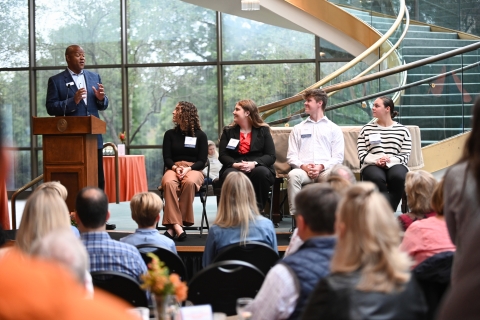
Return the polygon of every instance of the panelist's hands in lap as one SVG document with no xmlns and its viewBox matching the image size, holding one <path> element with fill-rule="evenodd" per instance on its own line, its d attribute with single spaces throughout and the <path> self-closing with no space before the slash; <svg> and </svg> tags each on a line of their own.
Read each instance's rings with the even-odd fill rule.
<svg viewBox="0 0 480 320">
<path fill-rule="evenodd" d="M 306 172 L 309 177 L 310 178 L 314 180 L 317 179 L 320 174 L 325 168 L 323 164 L 317 164 L 319 165 L 313 164 L 302 164 L 300 168 Z"/>
<path fill-rule="evenodd" d="M 255 167 L 255 163 L 252 161 L 244 161 L 236 163 L 235 163 L 231 166 L 234 168 L 239 170 L 243 172 L 251 172 Z"/>
<path fill-rule="evenodd" d="M 175 168 L 176 175 L 179 180 L 182 180 L 188 172 L 192 170 L 190 166 L 184 167 L 179 166 Z"/>
<path fill-rule="evenodd" d="M 382 157 L 376 161 L 376 165 L 379 167 L 384 167 L 382 168 L 386 167 L 388 162 L 390 162 L 390 158 L 388 156 L 384 156 Z"/>
</svg>

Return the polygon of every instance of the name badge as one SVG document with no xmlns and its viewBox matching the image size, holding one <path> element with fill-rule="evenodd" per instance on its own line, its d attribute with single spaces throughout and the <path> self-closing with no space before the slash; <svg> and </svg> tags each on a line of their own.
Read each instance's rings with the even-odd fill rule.
<svg viewBox="0 0 480 320">
<path fill-rule="evenodd" d="M 239 144 L 239 140 L 237 139 L 231 138 L 226 148 L 228 149 L 235 150 L 238 144 Z"/>
<path fill-rule="evenodd" d="M 186 136 L 185 139 L 185 145 L 183 145 L 187 148 L 195 148 L 197 139 L 197 137 L 190 137 Z"/>
<path fill-rule="evenodd" d="M 381 137 L 379 133 L 374 133 L 376 134 L 370 134 L 369 137 L 370 144 L 376 145 L 381 143 Z"/>
<path fill-rule="evenodd" d="M 310 138 L 312 135 L 312 128 L 302 128 L 301 134 L 301 138 Z"/>
</svg>

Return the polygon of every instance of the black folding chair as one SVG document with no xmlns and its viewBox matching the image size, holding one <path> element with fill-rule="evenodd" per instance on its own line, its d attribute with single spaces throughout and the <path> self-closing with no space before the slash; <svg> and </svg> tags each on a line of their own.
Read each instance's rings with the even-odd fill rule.
<svg viewBox="0 0 480 320">
<path fill-rule="evenodd" d="M 247 262 L 235 260 L 228 260 L 215 263 L 210 265 L 195 275 L 189 283 L 188 300 L 195 305 L 210 304 L 214 312 L 221 312 L 225 313 L 229 316 L 236 314 L 236 300 L 241 297 L 249 297 L 254 298 L 260 289 L 265 277 L 263 273 L 258 268 Z"/>
<path fill-rule="evenodd" d="M 206 209 L 206 203 L 208 195 L 209 178 L 210 168 L 210 163 L 208 159 L 204 167 L 207 168 L 207 174 L 205 177 L 205 181 L 202 185 L 199 190 L 195 195 L 199 197 L 201 201 L 203 209 L 202 210 L 202 218 L 200 227 L 188 226 L 190 227 L 184 227 L 185 230 L 200 230 L 200 238 L 203 234 L 203 228 L 209 230 L 209 224 Z M 161 183 L 157 188 L 160 193 L 160 197 L 164 202 L 164 193 Z M 157 230 L 166 230 L 165 226 L 160 228 L 157 222 Z M 164 167 L 164 173 L 169 168 Z M 206 224 L 206 227 L 204 227 L 204 220 Z"/>
<path fill-rule="evenodd" d="M 161 261 L 165 263 L 171 273 L 177 273 L 183 281 L 188 281 L 188 275 L 186 267 L 182 260 L 178 255 L 171 251 L 167 249 L 154 244 L 144 244 L 136 246 L 139 250 L 141 255 L 143 259 L 146 264 L 150 263 L 151 258 L 147 256 L 148 251 L 158 256 Z M 142 250 L 140 249 L 153 249 L 151 250 Z"/>
<path fill-rule="evenodd" d="M 148 302 L 146 292 L 140 286 L 139 282 L 134 278 L 121 272 L 111 271 L 97 271 L 91 273 L 93 285 L 98 288 L 102 289 L 124 300 L 135 307 L 148 307 Z"/>
<path fill-rule="evenodd" d="M 222 249 L 220 253 L 214 258 L 213 263 L 221 261 L 232 260 L 241 260 L 250 263 L 259 269 L 262 273 L 267 274 L 271 267 L 273 267 L 280 258 L 277 252 L 268 245 L 264 243 L 256 241 L 247 241 L 245 244 L 241 243 L 232 244 Z"/>
</svg>

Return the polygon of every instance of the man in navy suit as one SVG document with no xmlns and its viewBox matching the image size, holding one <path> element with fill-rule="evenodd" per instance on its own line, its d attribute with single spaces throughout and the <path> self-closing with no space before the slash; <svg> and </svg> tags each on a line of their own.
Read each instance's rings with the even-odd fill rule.
<svg viewBox="0 0 480 320">
<path fill-rule="evenodd" d="M 71 45 L 66 49 L 65 54 L 66 61 L 68 66 L 66 70 L 56 75 L 49 78 L 47 95 L 46 100 L 46 106 L 48 114 L 54 116 L 87 116 L 91 115 L 99 117 L 99 110 L 105 110 L 108 106 L 108 98 L 105 94 L 104 87 L 98 74 L 84 69 L 85 63 L 85 56 L 83 48 L 77 45 Z M 98 187 L 104 190 L 104 184 L 103 161 L 102 156 L 103 142 L 102 135 L 97 135 L 98 161 L 99 166 L 98 175 Z"/>
<path fill-rule="evenodd" d="M 105 110 L 108 106 L 108 98 L 105 93 L 104 87 L 98 74 L 84 69 L 85 63 L 85 54 L 83 48 L 78 45 L 72 45 L 66 48 L 65 55 L 67 66 L 67 70 L 49 78 L 46 102 L 46 108 L 49 115 L 56 116 L 88 116 L 92 115 L 99 118 L 99 110 Z M 102 156 L 103 144 L 102 134 L 97 135 L 98 163 L 98 187 L 103 190 L 104 186 L 103 155 Z M 112 225 L 107 225 L 107 230 L 115 227 Z"/>
</svg>

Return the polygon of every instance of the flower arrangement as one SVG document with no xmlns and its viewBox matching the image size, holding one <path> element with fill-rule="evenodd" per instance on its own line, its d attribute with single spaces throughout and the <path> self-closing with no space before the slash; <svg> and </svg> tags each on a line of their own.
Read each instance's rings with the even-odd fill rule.
<svg viewBox="0 0 480 320">
<path fill-rule="evenodd" d="M 152 259 L 148 266 L 148 271 L 140 277 L 142 280 L 141 289 L 148 290 L 158 296 L 164 297 L 170 295 L 174 295 L 179 303 L 187 299 L 188 288 L 185 282 L 182 282 L 178 274 L 172 273 L 171 275 L 168 268 L 154 253 L 147 253 L 147 256 Z"/>
<path fill-rule="evenodd" d="M 120 139 L 123 145 L 125 142 L 125 130 L 123 133 L 122 131 L 119 135 L 119 139 Z"/>
</svg>

